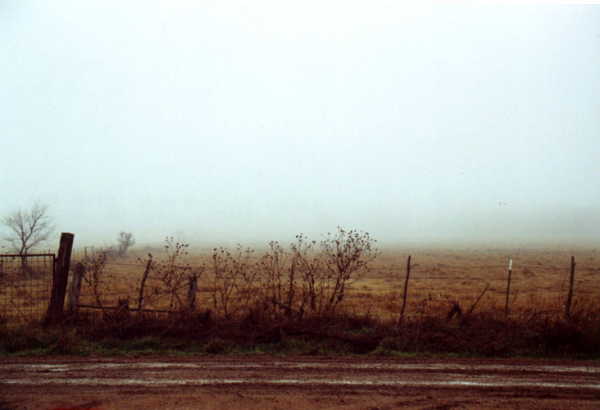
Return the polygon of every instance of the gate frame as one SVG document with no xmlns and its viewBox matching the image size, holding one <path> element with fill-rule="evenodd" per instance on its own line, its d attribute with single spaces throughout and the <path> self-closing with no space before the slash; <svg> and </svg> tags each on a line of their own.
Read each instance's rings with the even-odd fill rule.
<svg viewBox="0 0 600 410">
<path fill-rule="evenodd" d="M 19 254 L 15 253 L 9 254 L 3 254 L 5 253 L 0 254 L 0 273 L 2 273 L 3 259 L 5 258 L 16 259 L 20 259 L 22 266 L 27 264 L 26 259 L 32 259 L 41 257 L 44 258 L 52 258 L 51 265 L 51 277 L 54 278 L 56 271 L 56 254 L 47 252 L 48 253 L 35 253 Z"/>
</svg>

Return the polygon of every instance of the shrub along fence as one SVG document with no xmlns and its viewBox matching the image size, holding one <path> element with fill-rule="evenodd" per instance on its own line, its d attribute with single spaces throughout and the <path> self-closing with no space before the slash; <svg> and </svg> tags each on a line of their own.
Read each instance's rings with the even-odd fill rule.
<svg viewBox="0 0 600 410">
<path fill-rule="evenodd" d="M 435 313 L 447 318 L 468 317 L 478 310 L 493 310 L 499 318 L 512 318 L 526 311 L 531 314 L 570 319 L 576 303 L 575 292 L 575 258 L 571 258 L 571 266 L 526 267 L 522 263 L 514 274 L 512 262 L 487 264 L 480 260 L 467 266 L 457 263 L 422 261 L 408 256 L 404 266 L 373 267 L 373 262 L 378 253 L 373 247 L 373 242 L 365 233 L 342 230 L 320 242 L 310 241 L 300 234 L 288 249 L 272 241 L 266 251 L 258 255 L 251 249 L 239 247 L 233 250 L 215 248 L 202 260 L 187 264 L 187 245 L 167 239 L 164 256 L 157 257 L 150 254 L 134 263 L 111 258 L 102 252 L 85 255 L 74 269 L 70 306 L 75 310 L 80 309 L 110 312 L 118 311 L 165 314 L 194 313 L 209 313 L 223 319 L 279 320 L 334 316 L 339 313 L 351 313 L 355 315 L 373 315 L 383 319 L 393 319 L 401 327 L 406 318 L 422 317 Z M 582 277 L 585 284 L 594 275 L 593 269 L 584 268 Z M 582 286 L 578 291 L 582 298 L 595 290 Z M 378 278 L 380 286 L 376 289 L 369 288 Z M 384 275 L 380 270 L 395 271 Z M 538 277 L 530 269 L 541 272 Z"/>
<path fill-rule="evenodd" d="M 276 242 L 271 242 L 267 251 L 258 258 L 251 249 L 239 247 L 232 251 L 224 248 L 214 248 L 208 260 L 203 263 L 193 265 L 185 263 L 188 245 L 167 238 L 164 257 L 157 259 L 150 253 L 136 264 L 120 263 L 108 260 L 108 254 L 101 252 L 85 256 L 77 266 L 81 280 L 75 279 L 72 283 L 82 283 L 81 287 L 74 291 L 73 306 L 86 309 L 119 310 L 160 313 L 192 312 L 198 309 L 198 295 L 202 294 L 207 298 L 201 304 L 220 317 L 227 319 L 257 315 L 267 318 L 293 317 L 298 318 L 319 315 L 333 315 L 347 295 L 348 287 L 356 275 L 367 270 L 368 264 L 376 258 L 377 252 L 368 233 L 339 229 L 336 234 L 329 234 L 322 242 L 310 241 L 302 235 L 298 235 L 294 244 L 287 251 Z M 198 286 L 201 277 L 205 286 Z"/>
<path fill-rule="evenodd" d="M 200 262 L 188 263 L 188 245 L 167 238 L 163 253 L 159 258 L 150 254 L 133 262 L 126 262 L 107 253 L 95 252 L 87 254 L 71 265 L 71 256 L 74 234 L 62 233 L 58 254 L 0 255 L 0 324 L 42 320 L 47 324 L 61 322 L 67 314 L 74 315 L 85 309 L 104 312 L 172 314 L 208 312 L 222 319 L 283 320 L 296 320 L 314 317 L 332 317 L 340 313 L 380 315 L 380 310 L 372 309 L 373 301 L 386 306 L 385 318 L 394 318 L 400 327 L 406 318 L 425 314 L 425 305 L 434 306 L 432 293 L 446 292 L 445 299 L 439 298 L 437 308 L 444 302 L 448 319 L 458 316 L 468 316 L 492 299 L 499 301 L 496 311 L 508 318 L 513 312 L 512 308 L 518 295 L 522 299 L 525 276 L 528 289 L 536 290 L 536 280 L 526 266 L 514 276 L 512 264 L 502 265 L 462 266 L 445 263 L 421 262 L 409 256 L 403 267 L 391 267 L 394 273 L 385 277 L 372 269 L 375 258 L 379 255 L 370 236 L 363 232 L 341 229 L 320 241 L 312 241 L 301 235 L 286 249 L 277 242 L 270 242 L 266 251 L 257 256 L 252 249 L 239 247 L 233 250 L 216 248 Z M 570 267 L 548 267 L 556 271 L 555 279 L 561 278 L 560 300 L 549 313 L 570 320 L 577 309 L 576 295 L 575 258 L 571 257 Z M 356 282 L 357 278 L 378 276 L 387 287 L 371 295 L 362 290 L 367 282 Z M 459 299 L 459 286 L 472 292 L 468 298 Z M 589 281 L 591 269 L 583 268 L 585 284 Z M 582 295 L 594 291 L 582 286 L 576 291 Z M 443 279 L 443 289 L 434 283 Z M 482 272 L 479 278 L 472 272 Z"/>
</svg>

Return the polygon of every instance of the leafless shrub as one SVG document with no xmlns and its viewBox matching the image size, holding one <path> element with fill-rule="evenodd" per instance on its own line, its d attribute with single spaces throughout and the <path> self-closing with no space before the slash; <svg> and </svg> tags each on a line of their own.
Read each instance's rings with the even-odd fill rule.
<svg viewBox="0 0 600 410">
<path fill-rule="evenodd" d="M 221 247 L 213 249 L 211 266 L 213 283 L 211 295 L 215 311 L 220 312 L 228 319 L 230 316 L 230 307 L 232 298 L 235 288 L 236 277 L 232 274 L 231 263 L 231 254 L 225 248 Z"/>
<path fill-rule="evenodd" d="M 377 253 L 373 246 L 374 242 L 368 234 L 353 230 L 347 231 L 340 228 L 335 235 L 328 234 L 320 243 L 301 235 L 296 236 L 296 240 L 287 251 L 277 242 L 270 242 L 266 252 L 257 258 L 253 249 L 238 246 L 232 251 L 222 247 L 213 249 L 209 266 L 211 285 L 209 289 L 212 306 L 216 314 L 227 319 L 235 318 L 274 319 L 309 316 L 331 315 L 344 299 L 347 290 L 355 277 L 366 269 Z M 188 254 L 188 244 L 177 242 L 172 238 L 166 238 L 165 256 L 158 260 L 150 254 L 144 259 L 138 259 L 145 267 L 137 288 L 137 309 L 142 310 L 148 303 L 158 307 L 156 301 L 162 298 L 168 298 L 168 310 L 195 311 L 199 277 L 205 268 L 204 264 L 193 267 L 184 260 Z M 100 281 L 108 252 L 101 252 L 88 259 L 86 263 L 86 282 L 91 286 L 97 302 L 101 307 Z"/>
<path fill-rule="evenodd" d="M 325 288 L 324 285 L 323 262 L 315 252 L 316 241 L 310 241 L 302 234 L 296 235 L 296 242 L 290 245 L 292 255 L 291 262 L 291 267 L 295 276 L 298 272 L 302 281 L 300 303 L 298 310 L 301 317 L 308 308 L 312 312 L 320 312 L 322 307 L 323 296 Z"/>
<path fill-rule="evenodd" d="M 335 309 L 344 299 L 347 290 L 357 275 L 366 271 L 370 262 L 374 260 L 377 255 L 377 251 L 374 247 L 374 241 L 368 233 L 355 230 L 345 230 L 339 227 L 336 234 L 329 234 L 321 242 L 311 241 L 301 234 L 296 236 L 296 242 L 291 245 L 293 271 L 298 271 L 302 279 L 302 296 L 299 310 L 303 312 L 308 309 L 314 314 L 318 315 L 334 313 Z"/>
<path fill-rule="evenodd" d="M 290 245 L 290 250 L 286 251 L 278 242 L 270 242 L 268 250 L 260 257 L 255 260 L 253 250 L 239 246 L 232 252 L 224 248 L 214 248 L 212 256 L 212 299 L 214 309 L 228 319 L 239 313 L 268 315 L 272 318 L 297 316 L 301 317 L 307 312 L 311 315 L 333 314 L 336 308 L 344 299 L 348 287 L 356 275 L 366 270 L 369 263 L 376 257 L 377 252 L 373 247 L 374 242 L 367 233 L 339 228 L 335 235 L 330 234 L 320 242 L 312 241 L 302 234 L 296 236 L 296 241 Z"/>
<path fill-rule="evenodd" d="M 91 288 L 96 302 L 99 307 L 104 307 L 101 298 L 101 286 L 103 279 L 104 270 L 106 265 L 107 257 L 106 253 L 102 252 L 98 252 L 88 256 L 81 262 L 84 272 L 83 279 Z"/>
<path fill-rule="evenodd" d="M 260 276 L 260 271 L 254 257 L 254 250 L 248 247 L 244 248 L 239 244 L 231 256 L 232 275 L 237 278 L 235 282 L 235 286 L 237 301 L 237 308 L 241 311 L 248 311 L 255 308 L 264 295 L 264 290 Z"/>
<path fill-rule="evenodd" d="M 278 316 L 281 311 L 289 318 L 293 313 L 297 290 L 296 262 L 284 248 L 276 241 L 270 241 L 268 249 L 258 262 L 258 269 L 261 274 L 263 296 L 265 309 L 273 316 Z"/>
<path fill-rule="evenodd" d="M 355 230 L 345 230 L 338 226 L 337 234 L 328 234 L 326 238 L 321 242 L 321 254 L 323 258 L 326 269 L 326 275 L 328 291 L 328 298 L 326 302 L 326 310 L 332 312 L 340 302 L 344 299 L 347 288 L 358 274 L 365 272 L 368 268 L 369 263 L 373 261 L 377 255 L 377 251 L 374 247 L 374 241 L 367 232 L 362 232 Z"/>
<path fill-rule="evenodd" d="M 162 292 L 168 295 L 169 299 L 169 310 L 184 309 L 185 303 L 180 295 L 184 290 L 188 279 L 192 273 L 192 268 L 189 264 L 182 261 L 188 254 L 189 244 L 175 241 L 173 237 L 167 237 L 165 240 L 165 246 L 166 256 L 164 260 L 156 262 L 153 268 L 157 277 L 161 282 L 163 286 Z"/>
<path fill-rule="evenodd" d="M 221 312 L 226 318 L 230 318 L 238 311 L 246 309 L 255 304 L 259 296 L 260 290 L 258 272 L 256 265 L 252 258 L 254 251 L 249 248 L 243 248 L 239 245 L 233 253 L 222 247 L 213 249 L 212 260 L 212 277 L 213 281 L 212 292 L 213 307 L 217 312 Z"/>
</svg>

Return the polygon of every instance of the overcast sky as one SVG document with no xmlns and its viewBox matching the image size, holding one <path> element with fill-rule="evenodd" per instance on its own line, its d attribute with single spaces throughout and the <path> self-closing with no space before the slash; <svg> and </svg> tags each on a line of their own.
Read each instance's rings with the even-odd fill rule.
<svg viewBox="0 0 600 410">
<path fill-rule="evenodd" d="M 510 5 L 442 6 L 438 3 L 386 1 L 59 1 L 0 0 L 0 215 L 39 201 L 46 203 L 59 231 L 75 232 L 79 243 L 112 242 L 120 230 L 132 231 L 140 242 L 160 242 L 165 235 L 178 235 L 190 241 L 246 243 L 274 239 L 289 241 L 300 231 L 316 237 L 339 225 L 368 231 L 382 243 L 459 241 L 539 242 L 600 241 L 600 5 Z"/>
</svg>

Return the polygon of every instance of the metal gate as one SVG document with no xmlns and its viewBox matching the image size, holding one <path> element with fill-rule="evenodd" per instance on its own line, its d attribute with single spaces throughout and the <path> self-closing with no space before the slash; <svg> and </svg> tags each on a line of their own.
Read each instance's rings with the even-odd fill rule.
<svg viewBox="0 0 600 410">
<path fill-rule="evenodd" d="M 23 255 L 5 254 L 0 256 L 0 323 L 11 324 L 42 320 L 48 308 L 52 287 L 52 283 L 55 266 L 55 254 L 33 254 Z"/>
</svg>

